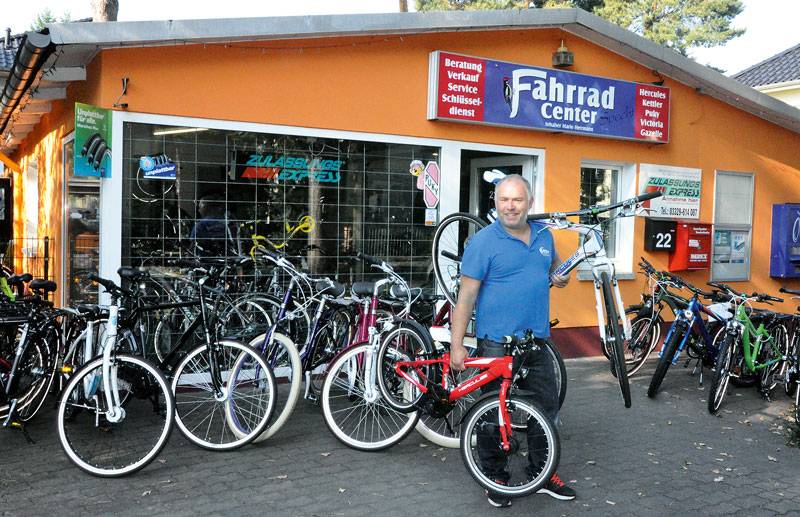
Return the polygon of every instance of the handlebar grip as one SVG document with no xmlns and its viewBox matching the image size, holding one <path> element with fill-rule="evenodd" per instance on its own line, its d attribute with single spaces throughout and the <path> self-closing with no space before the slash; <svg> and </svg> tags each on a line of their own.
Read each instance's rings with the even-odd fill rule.
<svg viewBox="0 0 800 517">
<path fill-rule="evenodd" d="M 658 191 L 647 193 L 646 193 L 634 198 L 637 203 L 648 200 L 658 197 L 662 196 L 662 192 Z"/>
<path fill-rule="evenodd" d="M 364 261 L 365 262 L 376 265 L 380 265 L 384 262 L 383 261 L 373 256 L 360 252 L 359 251 L 356 255 L 357 258 Z"/>
<path fill-rule="evenodd" d="M 540 213 L 538 214 L 529 214 L 527 217 L 528 220 L 535 220 L 548 219 L 552 218 L 555 214 L 556 213 Z"/>
<path fill-rule="evenodd" d="M 518 344 L 520 338 L 516 335 L 512 334 L 513 335 L 507 335 L 503 337 L 502 342 L 502 343 L 515 345 Z"/>
<path fill-rule="evenodd" d="M 114 290 L 117 286 L 113 281 L 102 278 L 97 275 L 91 272 L 88 276 L 89 279 L 94 281 L 103 286 L 108 291 Z"/>
<path fill-rule="evenodd" d="M 457 255 L 448 251 L 444 250 L 442 250 L 440 254 L 446 258 L 447 258 L 457 262 L 461 262 L 462 261 L 462 257 L 461 255 Z"/>
<path fill-rule="evenodd" d="M 796 295 L 800 295 L 800 290 L 792 289 L 787 288 L 782 286 L 779 290 L 779 292 L 784 293 L 792 294 Z"/>
</svg>

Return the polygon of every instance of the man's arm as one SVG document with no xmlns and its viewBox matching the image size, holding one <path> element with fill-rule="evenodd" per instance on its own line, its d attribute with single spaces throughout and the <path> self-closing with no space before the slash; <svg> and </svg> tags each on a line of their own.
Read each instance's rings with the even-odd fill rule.
<svg viewBox="0 0 800 517">
<path fill-rule="evenodd" d="M 552 273 L 560 266 L 562 262 L 559 256 L 557 250 L 554 254 L 552 263 L 549 271 L 551 274 L 550 278 L 552 285 L 556 287 L 561 288 L 565 287 L 569 283 L 571 276 L 570 272 L 565 275 L 553 275 Z"/>
<path fill-rule="evenodd" d="M 453 311 L 451 323 L 451 343 L 450 352 L 451 356 L 450 361 L 454 370 L 459 371 L 465 370 L 464 362 L 467 356 L 466 348 L 462 345 L 467 326 L 472 316 L 475 305 L 482 281 L 462 275 L 460 281 L 460 285 L 458 297 L 456 305 Z"/>
</svg>

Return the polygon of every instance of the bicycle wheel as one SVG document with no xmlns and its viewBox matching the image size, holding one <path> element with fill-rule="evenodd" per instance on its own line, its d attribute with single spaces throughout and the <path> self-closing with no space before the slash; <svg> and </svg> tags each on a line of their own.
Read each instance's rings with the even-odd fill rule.
<svg viewBox="0 0 800 517">
<path fill-rule="evenodd" d="M 784 386 L 786 395 L 791 397 L 796 390 L 795 389 L 800 383 L 800 329 L 795 329 L 792 336 L 792 342 L 790 347 L 789 356 L 790 367 L 786 369 L 784 376 L 785 381 Z"/>
<path fill-rule="evenodd" d="M 481 486 L 490 491 L 508 497 L 518 497 L 533 493 L 550 480 L 558 465 L 560 456 L 560 442 L 557 430 L 551 420 L 539 406 L 529 399 L 510 394 L 506 401 L 510 421 L 508 441 L 510 448 L 504 451 L 500 428 L 505 419 L 500 413 L 499 397 L 483 398 L 473 406 L 463 421 L 461 435 L 461 446 L 462 458 L 470 474 Z"/>
<path fill-rule="evenodd" d="M 78 370 L 67 382 L 58 404 L 57 421 L 59 441 L 68 457 L 79 468 L 93 475 L 103 477 L 119 477 L 138 471 L 152 461 L 161 451 L 167 442 L 174 420 L 174 402 L 167 380 L 148 360 L 125 354 L 117 354 L 112 360 L 111 372 L 115 372 L 120 399 L 125 401 L 122 407 L 124 411 L 121 420 L 113 422 L 108 419 L 108 408 L 102 380 L 102 357 L 97 357 Z"/>
<path fill-rule="evenodd" d="M 276 332 L 273 336 L 273 342 L 262 354 L 272 369 L 276 381 L 275 404 L 275 410 L 266 430 L 252 442 L 257 443 L 265 440 L 275 434 L 286 422 L 291 415 L 299 397 L 302 380 L 302 363 L 298 352 L 294 344 L 288 337 Z M 250 346 L 261 352 L 260 347 L 264 340 L 264 335 L 257 337 L 250 342 Z M 235 425 L 233 429 L 235 433 L 242 433 Z M 241 366 L 237 363 L 236 370 Z M 241 356 L 243 360 L 247 356 Z"/>
<path fill-rule="evenodd" d="M 432 249 L 432 260 L 435 278 L 438 285 L 451 304 L 455 306 L 460 280 L 460 259 L 456 260 L 452 257 L 462 257 L 467 241 L 477 232 L 487 224 L 471 214 L 458 212 L 445 217 L 438 226 L 434 235 Z"/>
<path fill-rule="evenodd" d="M 336 310 L 314 338 L 313 350 L 308 363 L 308 372 L 309 392 L 319 399 L 321 394 L 326 370 L 328 365 L 340 351 L 344 350 L 350 344 L 352 317 L 348 310 Z"/>
<path fill-rule="evenodd" d="M 394 370 L 398 361 L 412 361 L 420 358 L 426 351 L 425 340 L 414 327 L 400 326 L 391 330 L 384 335 L 378 353 L 378 384 L 383 400 L 394 410 L 403 413 L 415 411 L 423 396 L 423 392 L 415 385 L 407 381 Z M 419 383 L 431 385 L 436 384 L 441 385 L 441 376 L 432 376 L 433 368 L 426 366 L 421 366 L 413 369 L 406 369 L 406 373 Z"/>
<path fill-rule="evenodd" d="M 762 343 L 762 349 L 763 353 L 759 355 L 759 363 L 765 365 L 761 371 L 760 380 L 761 391 L 765 393 L 771 392 L 775 387 L 780 379 L 783 378 L 788 365 L 786 358 L 789 350 L 788 331 L 784 325 L 778 324 L 773 327 L 769 332 L 769 340 Z"/>
<path fill-rule="evenodd" d="M 41 340 L 35 340 L 27 344 L 20 358 L 15 376 L 17 405 L 15 409 L 17 420 L 23 423 L 30 421 L 36 414 L 44 402 L 53 379 L 53 366 L 45 345 Z"/>
<path fill-rule="evenodd" d="M 233 450 L 253 441 L 266 429 L 275 404 L 275 379 L 269 366 L 258 352 L 246 345 L 232 341 L 218 341 L 209 348 L 204 344 L 191 351 L 179 364 L 174 371 L 172 386 L 176 407 L 176 424 L 183 435 L 193 443 L 203 448 L 214 450 Z M 218 375 L 219 390 L 215 389 L 214 375 Z"/>
<path fill-rule="evenodd" d="M 193 321 L 195 316 L 189 308 L 176 308 L 167 310 L 160 318 L 153 334 L 153 352 L 157 358 L 157 362 L 161 363 L 174 348 L 182 334 L 188 329 Z M 194 332 L 191 339 L 184 345 L 186 349 L 191 348 L 204 341 L 202 333 L 202 329 L 198 327 Z"/>
<path fill-rule="evenodd" d="M 265 298 L 249 296 L 236 299 L 219 315 L 219 335 L 225 339 L 248 342 L 257 336 L 264 334 L 272 326 L 273 320 L 270 314 L 272 312 L 271 301 Z"/>
<path fill-rule="evenodd" d="M 661 317 L 659 316 L 657 320 L 650 317 L 640 317 L 631 319 L 631 339 L 626 341 L 624 351 L 626 366 L 629 378 L 641 369 L 659 341 L 661 332 L 660 323 Z"/>
<path fill-rule="evenodd" d="M 660 357 L 648 389 L 648 397 L 653 398 L 656 394 L 665 376 L 668 369 L 671 365 L 673 360 L 678 352 L 679 346 L 684 336 L 685 332 L 689 331 L 685 322 L 676 322 L 671 336 Z"/>
<path fill-rule="evenodd" d="M 567 391 L 567 376 L 566 365 L 560 352 L 551 339 L 547 338 L 545 341 L 546 348 L 545 349 L 553 363 L 554 372 L 557 389 L 559 396 L 559 410 L 563 405 Z"/>
<path fill-rule="evenodd" d="M 371 344 L 361 344 L 349 348 L 331 363 L 323 384 L 322 395 L 322 406 L 324 419 L 328 427 L 337 439 L 349 447 L 365 451 L 375 451 L 387 448 L 397 443 L 407 436 L 415 426 L 418 419 L 418 412 L 403 414 L 392 409 L 380 395 L 375 373 L 377 357 L 377 351 Z"/>
<path fill-rule="evenodd" d="M 708 397 L 708 411 L 713 414 L 719 409 L 724 398 L 734 364 L 734 360 L 736 356 L 736 348 L 737 338 L 735 333 L 726 332 L 719 347 L 718 353 Z"/>
<path fill-rule="evenodd" d="M 630 409 L 631 405 L 630 390 L 624 352 L 625 345 L 620 327 L 620 323 L 614 296 L 608 276 L 604 271 L 600 276 L 606 311 L 606 339 L 612 339 L 612 360 L 613 370 L 616 375 L 625 407 Z"/>
</svg>

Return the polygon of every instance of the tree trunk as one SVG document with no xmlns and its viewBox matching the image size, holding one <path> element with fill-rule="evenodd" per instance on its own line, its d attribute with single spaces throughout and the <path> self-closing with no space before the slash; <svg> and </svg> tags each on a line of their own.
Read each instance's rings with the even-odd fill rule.
<svg viewBox="0 0 800 517">
<path fill-rule="evenodd" d="M 93 13 L 92 22 L 100 22 L 117 21 L 119 5 L 119 0 L 92 0 L 91 2 Z"/>
<path fill-rule="evenodd" d="M 408 9 L 407 0 L 399 0 L 399 12 L 408 12 Z"/>
</svg>

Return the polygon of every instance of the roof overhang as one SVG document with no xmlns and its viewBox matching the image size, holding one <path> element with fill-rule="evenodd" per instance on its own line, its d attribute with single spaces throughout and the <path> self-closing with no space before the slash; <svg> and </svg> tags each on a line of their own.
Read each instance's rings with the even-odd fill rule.
<svg viewBox="0 0 800 517">
<path fill-rule="evenodd" d="M 558 28 L 609 50 L 696 90 L 773 123 L 800 133 L 800 110 L 771 97 L 694 61 L 581 9 L 524 9 L 522 10 L 462 11 L 279 17 L 225 19 L 51 24 L 47 26 L 52 40 L 59 48 L 56 72 L 63 68 L 80 69 L 86 66 L 99 51 L 110 48 L 296 39 L 355 36 L 382 36 L 427 33 Z"/>
</svg>

